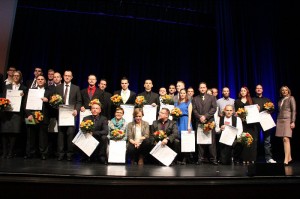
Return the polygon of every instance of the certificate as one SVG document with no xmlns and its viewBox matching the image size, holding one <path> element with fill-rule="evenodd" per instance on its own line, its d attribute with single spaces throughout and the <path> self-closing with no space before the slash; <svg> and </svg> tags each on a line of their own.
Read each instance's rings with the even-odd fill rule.
<svg viewBox="0 0 300 199">
<path fill-rule="evenodd" d="M 166 145 L 162 146 L 161 143 L 161 141 L 159 141 L 156 145 L 150 152 L 150 154 L 158 160 L 163 164 L 166 166 L 169 166 L 173 161 L 177 155 L 177 153 L 175 152 L 170 148 Z"/>
<path fill-rule="evenodd" d="M 81 149 L 86 155 L 90 157 L 91 155 L 94 151 L 98 145 L 100 143 L 89 133 L 83 134 L 81 130 L 79 130 L 79 131 L 72 141 L 75 145 Z"/>
<path fill-rule="evenodd" d="M 153 107 L 152 105 L 144 105 L 143 109 L 144 115 L 142 119 L 145 121 L 146 121 L 150 124 L 148 125 L 152 125 L 154 120 L 156 120 L 157 112 L 157 106 Z"/>
<path fill-rule="evenodd" d="M 254 123 L 256 123 L 260 121 L 260 117 L 258 107 L 257 109 L 257 104 L 253 104 L 255 105 L 248 105 L 244 107 L 247 112 L 246 120 L 247 124 Z"/>
<path fill-rule="evenodd" d="M 12 108 L 11 112 L 20 112 L 20 110 L 22 99 L 21 93 L 23 93 L 23 91 L 21 90 L 7 90 L 6 94 L 6 98 L 10 100 Z"/>
<path fill-rule="evenodd" d="M 80 111 L 80 117 L 79 115 L 80 119 L 79 122 L 81 122 L 82 121 L 84 117 L 91 115 L 92 115 L 91 110 L 89 109 L 87 109 L 83 112 Z"/>
<path fill-rule="evenodd" d="M 26 104 L 26 109 L 29 110 L 42 110 L 43 102 L 41 98 L 45 97 L 44 96 L 45 90 L 43 89 L 29 89 Z"/>
<path fill-rule="evenodd" d="M 166 108 L 171 112 L 172 109 L 174 109 L 174 105 L 165 104 L 161 104 L 160 109 L 161 111 L 162 108 Z M 171 121 L 173 118 L 170 113 L 169 118 Z"/>
<path fill-rule="evenodd" d="M 133 120 L 134 105 L 120 105 L 120 107 L 124 109 L 124 113 L 123 117 L 127 123 L 132 122 Z"/>
<path fill-rule="evenodd" d="M 203 132 L 203 129 L 199 126 L 201 125 L 198 125 L 197 134 L 197 144 L 212 144 L 212 135 L 211 131 L 207 132 Z"/>
<path fill-rule="evenodd" d="M 120 141 L 110 140 L 109 148 L 108 153 L 108 162 L 111 163 L 125 163 L 126 159 L 126 141 Z"/>
<path fill-rule="evenodd" d="M 261 113 L 260 111 L 260 123 L 262 127 L 263 131 L 269 130 L 270 129 L 276 126 L 276 125 L 271 115 L 266 111 L 262 111 Z"/>
<path fill-rule="evenodd" d="M 222 132 L 220 137 L 219 142 L 224 144 L 227 145 L 232 146 L 233 143 L 237 135 L 238 131 L 239 130 L 235 127 L 229 125 L 225 125 L 225 129 Z"/>
<path fill-rule="evenodd" d="M 60 106 L 59 107 L 59 126 L 75 126 L 75 120 L 73 115 L 72 114 L 74 110 L 73 107 L 74 106 L 62 105 Z"/>
<path fill-rule="evenodd" d="M 189 134 L 188 131 L 181 131 L 181 152 L 195 152 L 195 132 L 193 131 L 192 130 Z"/>
</svg>

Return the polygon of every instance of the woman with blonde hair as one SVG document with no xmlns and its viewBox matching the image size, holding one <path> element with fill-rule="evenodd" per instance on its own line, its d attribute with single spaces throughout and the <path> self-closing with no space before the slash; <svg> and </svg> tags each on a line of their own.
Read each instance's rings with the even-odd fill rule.
<svg viewBox="0 0 300 199">
<path fill-rule="evenodd" d="M 277 121 L 275 137 L 281 137 L 283 141 L 284 149 L 284 165 L 288 165 L 291 163 L 292 159 L 291 155 L 290 138 L 292 138 L 292 132 L 295 127 L 296 113 L 296 103 L 295 99 L 291 94 L 291 90 L 286 86 L 282 86 L 280 89 L 280 99 L 278 102 L 278 110 Z"/>
</svg>

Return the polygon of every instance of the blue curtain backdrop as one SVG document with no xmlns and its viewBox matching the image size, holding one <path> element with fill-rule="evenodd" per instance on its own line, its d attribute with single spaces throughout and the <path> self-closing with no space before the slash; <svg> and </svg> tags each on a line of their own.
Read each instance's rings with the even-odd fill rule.
<svg viewBox="0 0 300 199">
<path fill-rule="evenodd" d="M 25 79 L 30 79 L 33 75 L 33 68 L 37 66 L 42 67 L 46 74 L 47 69 L 52 68 L 62 73 L 68 68 L 74 72 L 74 82 L 83 88 L 87 86 L 87 76 L 92 72 L 99 78 L 106 78 L 108 82 L 108 91 L 112 92 L 120 88 L 120 78 L 126 75 L 130 81 L 130 89 L 138 93 L 143 91 L 143 86 L 145 78 L 151 78 L 154 83 L 154 91 L 158 92 L 159 87 L 166 86 L 179 80 L 183 80 L 187 86 L 193 86 L 197 93 L 199 82 L 204 81 L 208 83 L 208 87 L 217 87 L 221 98 L 221 87 L 228 86 L 231 90 L 231 97 L 236 98 L 241 86 L 247 86 L 254 96 L 255 85 L 259 83 L 264 86 L 264 95 L 277 104 L 280 86 L 287 85 L 291 88 L 293 94 L 298 100 L 297 86 L 295 69 L 298 63 L 299 51 L 299 13 L 297 9 L 300 3 L 295 0 L 253 0 L 249 1 L 233 0 L 202 0 L 168 1 L 148 0 L 136 1 L 132 0 L 124 1 L 94 1 L 78 0 L 70 2 L 66 0 L 56 1 L 50 1 L 19 0 L 16 15 L 9 60 L 9 65 L 15 65 L 22 71 Z M 282 153 L 283 150 L 281 140 L 277 138 L 272 140 Z M 300 141 L 296 133 L 292 142 Z M 293 142 L 292 147 L 298 147 Z"/>
</svg>

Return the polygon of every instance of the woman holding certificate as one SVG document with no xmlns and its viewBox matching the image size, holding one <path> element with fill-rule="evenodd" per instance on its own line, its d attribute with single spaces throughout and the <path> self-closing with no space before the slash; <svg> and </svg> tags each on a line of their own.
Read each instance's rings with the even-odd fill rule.
<svg viewBox="0 0 300 199">
<path fill-rule="evenodd" d="M 254 104 L 253 103 L 253 102 L 248 88 L 244 86 L 245 87 L 241 87 L 238 97 L 238 99 L 236 99 L 234 104 L 236 113 L 238 117 L 240 117 L 242 121 L 243 131 L 248 133 L 252 136 L 253 140 L 251 144 L 247 145 L 244 145 L 242 150 L 241 153 L 241 160 L 235 160 L 236 162 L 235 161 L 236 165 L 239 161 L 243 161 L 243 164 L 252 164 L 256 161 L 257 153 L 257 144 L 258 134 L 256 130 L 256 124 L 254 123 L 248 124 L 246 120 L 246 117 L 247 113 L 245 109 L 245 106 Z"/>
<path fill-rule="evenodd" d="M 13 74 L 13 80 L 12 84 L 8 84 L 5 88 L 3 93 L 5 98 L 9 98 L 12 103 L 12 110 L 5 111 L 1 112 L 1 131 L 0 131 L 2 139 L 2 143 L 3 151 L 2 158 L 14 158 L 15 154 L 14 150 L 17 136 L 20 134 L 24 119 L 24 114 L 23 109 L 24 111 L 23 103 L 25 94 L 27 89 L 25 85 L 22 84 L 22 75 L 21 71 L 15 71 Z"/>
</svg>

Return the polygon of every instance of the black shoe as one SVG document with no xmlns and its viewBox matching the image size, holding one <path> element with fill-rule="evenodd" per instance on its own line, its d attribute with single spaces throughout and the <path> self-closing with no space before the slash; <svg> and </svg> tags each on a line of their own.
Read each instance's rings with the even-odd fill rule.
<svg viewBox="0 0 300 199">
<path fill-rule="evenodd" d="M 108 164 L 105 157 L 101 156 L 100 159 L 99 159 L 101 164 L 103 164 L 107 165 Z"/>
<path fill-rule="evenodd" d="M 214 165 L 218 165 L 218 162 L 216 161 L 212 161 L 211 164 Z"/>
<path fill-rule="evenodd" d="M 72 161 L 73 160 L 72 157 L 67 157 L 67 161 Z"/>
<path fill-rule="evenodd" d="M 31 159 L 33 157 L 29 155 L 25 155 L 24 158 L 25 159 Z"/>
<path fill-rule="evenodd" d="M 46 160 L 47 159 L 46 155 L 41 155 L 41 160 Z"/>
<path fill-rule="evenodd" d="M 203 163 L 203 161 L 199 160 L 196 162 L 196 165 L 202 165 Z"/>
<path fill-rule="evenodd" d="M 62 156 L 60 155 L 57 160 L 60 161 L 62 161 L 64 157 L 65 156 Z"/>
</svg>

